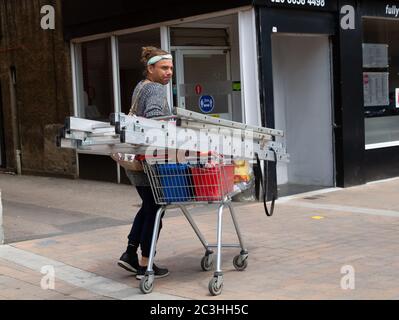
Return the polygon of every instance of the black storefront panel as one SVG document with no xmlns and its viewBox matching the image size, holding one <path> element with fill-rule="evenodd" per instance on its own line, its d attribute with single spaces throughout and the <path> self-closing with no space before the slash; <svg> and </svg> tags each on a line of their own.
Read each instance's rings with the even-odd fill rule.
<svg viewBox="0 0 399 320">
<path fill-rule="evenodd" d="M 254 0 L 255 5 L 264 6 L 272 8 L 283 8 L 301 10 L 326 11 L 337 11 L 337 0 Z"/>
<path fill-rule="evenodd" d="M 181 0 L 159 1 L 158 0 L 150 1 L 104 0 L 63 0 L 62 3 L 64 38 L 68 40 L 74 38 L 126 29 L 136 27 L 199 15 L 250 5 L 252 4 L 252 0 L 223 0 L 219 1 L 205 0 L 194 2 Z"/>
<path fill-rule="evenodd" d="M 332 35 L 336 33 L 336 20 L 333 14 L 326 12 L 315 12 L 303 10 L 273 9 L 264 8 L 261 13 L 262 21 L 268 21 L 266 29 L 272 32 L 272 28 L 276 27 L 277 32 L 282 33 L 291 33 L 322 34 L 327 34 Z"/>
<path fill-rule="evenodd" d="M 364 118 L 363 97 L 362 74 L 362 37 L 361 18 L 358 4 L 355 0 L 339 1 L 339 8 L 349 5 L 355 9 L 354 13 L 355 25 L 355 29 L 344 29 L 339 26 L 339 57 L 340 65 L 339 74 L 340 80 L 339 93 L 340 99 L 336 113 L 336 129 L 337 137 L 343 141 L 337 141 L 337 154 L 339 149 L 341 159 L 337 160 L 338 165 L 342 166 L 342 174 L 337 176 L 337 186 L 348 187 L 365 183 L 364 144 Z"/>
<path fill-rule="evenodd" d="M 399 19 L 399 1 L 371 0 L 361 0 L 360 3 L 361 8 L 362 16 L 371 16 L 385 18 Z"/>
</svg>

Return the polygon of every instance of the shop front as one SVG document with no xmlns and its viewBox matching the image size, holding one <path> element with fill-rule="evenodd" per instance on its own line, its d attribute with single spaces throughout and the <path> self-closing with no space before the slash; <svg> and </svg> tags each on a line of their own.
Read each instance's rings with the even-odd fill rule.
<svg viewBox="0 0 399 320">
<path fill-rule="evenodd" d="M 108 33 L 87 35 L 70 39 L 73 74 L 74 116 L 95 120 L 106 121 L 110 113 L 117 112 L 129 113 L 132 92 L 135 86 L 143 77 L 143 67 L 140 61 L 141 47 L 146 46 L 155 46 L 171 52 L 174 58 L 175 70 L 172 83 L 165 88 L 167 93 L 169 106 L 176 106 L 215 117 L 257 125 L 261 125 L 258 79 L 257 48 L 255 11 L 253 7 L 249 6 L 218 11 L 177 20 L 172 20 L 149 25 L 113 31 Z M 86 152 L 78 152 L 77 157 L 80 178 L 95 179 L 118 182 L 128 182 L 124 172 L 110 157 Z"/>
<path fill-rule="evenodd" d="M 399 86 L 396 35 L 399 30 L 399 5 L 377 1 L 285 0 L 232 1 L 227 7 L 212 5 L 194 8 L 187 5 L 177 12 L 170 11 L 160 19 L 155 10 L 142 12 L 153 12 L 147 21 L 139 14 L 138 20 L 120 19 L 104 16 L 69 18 L 66 10 L 65 36 L 71 42 L 74 100 L 74 115 L 91 119 L 106 120 L 111 112 L 128 112 L 134 85 L 142 79 L 141 47 L 151 45 L 163 48 L 173 54 L 175 71 L 172 83 L 166 87 L 169 105 L 183 108 L 225 119 L 285 130 L 284 140 L 291 158 L 290 164 L 268 165 L 270 195 L 278 191 L 279 196 L 324 188 L 354 186 L 370 181 L 399 175 Z M 127 183 L 124 173 L 110 157 L 78 152 L 79 177 Z M 348 28 L 341 22 L 349 19 Z"/>
<path fill-rule="evenodd" d="M 263 124 L 269 127 L 278 127 L 286 132 L 285 141 L 291 157 L 290 163 L 269 168 L 269 176 L 273 178 L 269 190 L 279 190 L 279 195 L 288 194 L 334 186 L 345 187 L 363 184 L 369 181 L 398 176 L 399 164 L 397 109 L 398 93 L 395 31 L 398 23 L 399 5 L 383 3 L 379 1 L 348 1 L 260 0 L 256 2 L 258 9 L 258 25 L 260 54 L 261 94 Z"/>
</svg>

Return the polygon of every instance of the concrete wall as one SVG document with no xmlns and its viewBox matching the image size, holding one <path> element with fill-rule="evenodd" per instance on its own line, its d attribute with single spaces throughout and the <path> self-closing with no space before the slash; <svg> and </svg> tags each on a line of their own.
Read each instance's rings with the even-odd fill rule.
<svg viewBox="0 0 399 320">
<path fill-rule="evenodd" d="M 21 147 L 22 173 L 29 174 L 51 174 L 75 177 L 76 167 L 74 151 L 60 150 L 55 147 L 55 135 L 64 122 L 65 117 L 73 114 L 70 58 L 69 45 L 63 38 L 61 15 L 61 0 L 0 0 L 0 82 L 2 91 L 6 153 L 6 162 L 7 170 L 16 170 L 14 151 L 16 147 L 13 142 L 13 133 L 16 129 L 12 125 L 10 79 L 9 72 L 11 66 L 16 67 L 16 98 L 17 122 L 19 133 L 19 143 Z M 55 30 L 43 30 L 39 24 L 43 15 L 39 12 L 44 5 L 52 5 L 55 9 Z"/>
</svg>

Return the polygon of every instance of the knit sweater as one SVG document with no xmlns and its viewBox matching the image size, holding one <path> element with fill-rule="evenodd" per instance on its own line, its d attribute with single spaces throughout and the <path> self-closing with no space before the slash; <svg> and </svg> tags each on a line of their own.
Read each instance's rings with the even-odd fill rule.
<svg viewBox="0 0 399 320">
<path fill-rule="evenodd" d="M 143 80 L 137 84 L 133 92 L 132 99 L 132 104 L 137 100 L 137 109 L 135 115 L 142 117 L 149 118 L 171 115 L 171 113 L 167 102 L 165 89 L 163 85 L 155 82 L 146 82 Z M 140 172 L 125 170 L 128 177 L 132 184 L 136 186 L 149 186 L 149 180 L 144 172 Z"/>
<path fill-rule="evenodd" d="M 145 83 L 143 79 L 136 87 L 133 92 L 132 101 L 132 105 L 137 99 L 137 109 L 135 113 L 138 116 L 147 118 L 151 118 L 160 116 L 171 115 L 167 102 L 165 89 L 163 85 L 155 82 L 149 82 Z"/>
</svg>

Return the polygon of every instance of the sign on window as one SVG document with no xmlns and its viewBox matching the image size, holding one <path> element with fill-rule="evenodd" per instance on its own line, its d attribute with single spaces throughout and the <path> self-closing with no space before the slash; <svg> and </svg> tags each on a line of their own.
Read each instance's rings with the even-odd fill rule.
<svg viewBox="0 0 399 320">
<path fill-rule="evenodd" d="M 364 94 L 364 107 L 373 106 L 389 106 L 389 72 L 363 72 Z"/>
<path fill-rule="evenodd" d="M 388 60 L 388 45 L 386 44 L 380 44 L 364 43 L 363 46 L 363 67 L 366 68 L 387 68 L 389 67 Z"/>
</svg>

